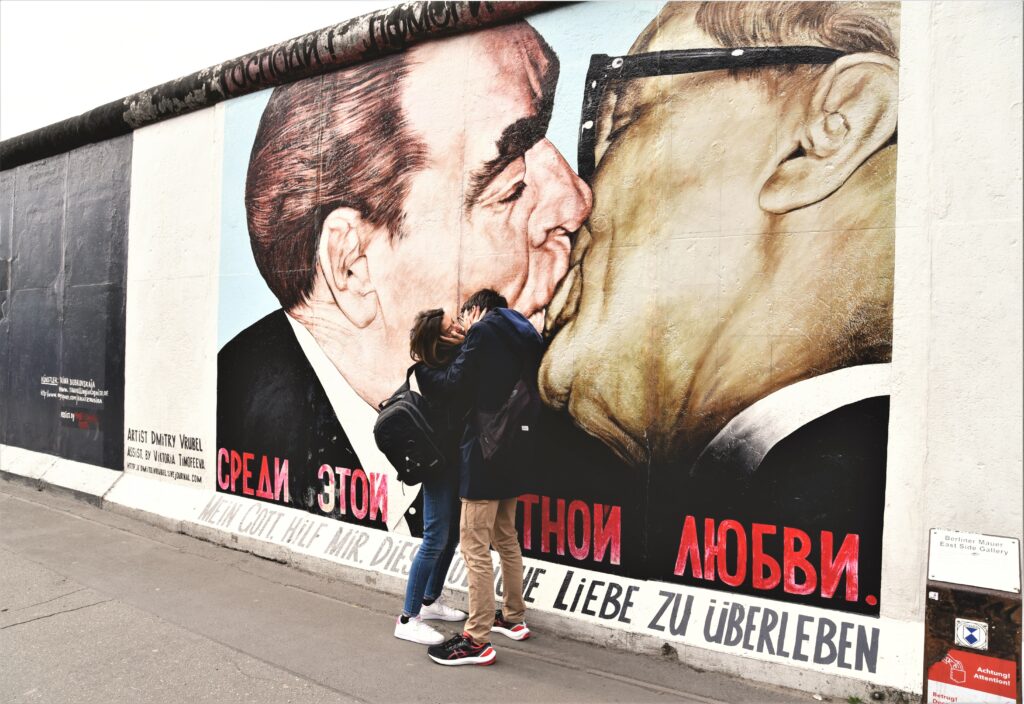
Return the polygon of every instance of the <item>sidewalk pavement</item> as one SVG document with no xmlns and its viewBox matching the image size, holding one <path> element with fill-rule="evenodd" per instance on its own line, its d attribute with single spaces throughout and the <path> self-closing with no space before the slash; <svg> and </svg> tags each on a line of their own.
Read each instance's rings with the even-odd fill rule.
<svg viewBox="0 0 1024 704">
<path fill-rule="evenodd" d="M 674 653 L 663 659 L 589 645 L 541 632 L 521 644 L 494 635 L 498 661 L 493 667 L 443 668 L 428 659 L 422 646 L 395 639 L 391 631 L 400 603 L 396 597 L 301 571 L 107 511 L 65 495 L 0 480 L 0 702 L 160 703 L 201 702 L 490 702 L 813 702 L 811 695 L 759 685 L 725 675 L 694 670 L 677 662 Z"/>
</svg>

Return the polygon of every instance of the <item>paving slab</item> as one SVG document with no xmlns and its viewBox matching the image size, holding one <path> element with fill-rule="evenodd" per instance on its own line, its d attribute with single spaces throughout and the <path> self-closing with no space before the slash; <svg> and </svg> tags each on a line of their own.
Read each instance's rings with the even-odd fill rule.
<svg viewBox="0 0 1024 704">
<path fill-rule="evenodd" d="M 676 661 L 578 642 L 541 632 L 522 644 L 494 636 L 499 661 L 492 667 L 440 668 L 426 657 L 424 647 L 395 639 L 391 632 L 400 600 L 369 588 L 309 573 L 177 533 L 64 496 L 0 480 L 0 610 L 0 658 L 0 701 L 283 702 L 287 701 L 432 702 L 510 701 L 519 702 L 810 702 L 812 695 L 755 684 L 723 674 L 693 670 Z"/>
</svg>

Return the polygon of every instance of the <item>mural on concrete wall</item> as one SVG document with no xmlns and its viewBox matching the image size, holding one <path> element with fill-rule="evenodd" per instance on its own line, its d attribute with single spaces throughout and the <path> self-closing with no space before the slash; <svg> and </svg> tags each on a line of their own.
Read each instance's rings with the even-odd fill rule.
<svg viewBox="0 0 1024 704">
<path fill-rule="evenodd" d="M 408 333 L 415 312 L 436 306 L 452 310 L 479 287 L 496 287 L 549 341 L 539 380 L 547 405 L 539 461 L 529 469 L 532 490 L 520 498 L 520 535 L 528 557 L 639 579 L 673 582 L 867 614 L 878 614 L 891 348 L 899 11 L 893 4 L 679 3 L 665 6 L 600 4 L 548 12 L 531 21 L 424 44 L 404 53 L 230 102 L 226 108 L 216 476 L 218 490 L 402 534 L 419 534 L 418 487 L 403 487 L 371 439 L 376 405 L 399 385 L 409 364 Z M 569 612 L 580 602 L 569 570 L 559 598 Z"/>
<path fill-rule="evenodd" d="M 0 173 L 0 443 L 113 469 L 122 469 L 127 228 L 132 140 L 130 134 Z"/>
</svg>

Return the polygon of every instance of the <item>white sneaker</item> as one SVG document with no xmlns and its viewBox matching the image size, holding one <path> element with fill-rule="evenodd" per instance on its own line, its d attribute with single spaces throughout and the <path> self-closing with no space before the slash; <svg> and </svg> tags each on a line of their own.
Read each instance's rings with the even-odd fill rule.
<svg viewBox="0 0 1024 704">
<path fill-rule="evenodd" d="M 449 606 L 440 599 L 436 599 L 431 605 L 421 605 L 420 618 L 426 620 L 461 621 L 467 619 L 467 613 Z"/>
<path fill-rule="evenodd" d="M 442 634 L 430 626 L 422 622 L 420 616 L 410 618 L 406 623 L 402 623 L 401 617 L 397 618 L 394 633 L 395 637 L 424 645 L 436 645 L 442 643 L 445 639 Z"/>
</svg>

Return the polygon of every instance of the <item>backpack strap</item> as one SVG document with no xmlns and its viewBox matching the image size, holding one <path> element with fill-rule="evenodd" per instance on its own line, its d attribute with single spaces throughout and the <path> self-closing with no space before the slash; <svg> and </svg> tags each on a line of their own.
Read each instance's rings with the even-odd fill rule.
<svg viewBox="0 0 1024 704">
<path fill-rule="evenodd" d="M 378 411 L 381 411 L 393 401 L 403 394 L 413 389 L 413 384 L 416 383 L 415 391 L 419 394 L 418 385 L 413 377 L 414 370 L 416 365 L 414 364 L 407 369 L 404 383 L 388 398 L 378 404 Z"/>
<path fill-rule="evenodd" d="M 416 366 L 415 364 L 407 370 L 406 379 L 406 386 L 417 393 L 422 394 L 418 383 L 418 379 L 415 377 L 414 372 Z"/>
</svg>

